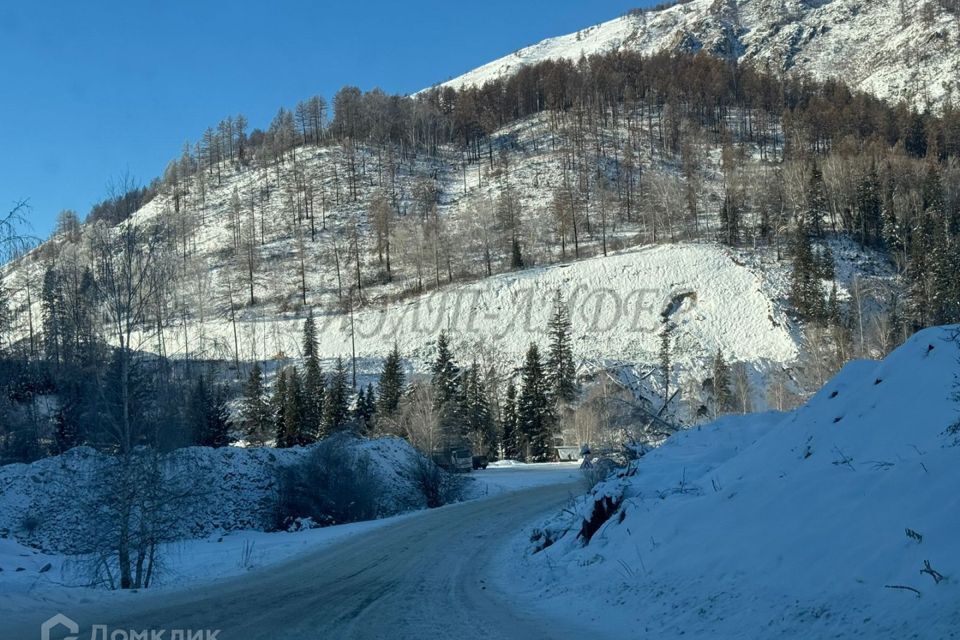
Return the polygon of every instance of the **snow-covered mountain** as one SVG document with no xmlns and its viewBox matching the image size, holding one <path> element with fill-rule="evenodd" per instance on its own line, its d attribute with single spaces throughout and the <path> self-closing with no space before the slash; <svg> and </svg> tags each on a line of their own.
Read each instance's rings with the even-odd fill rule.
<svg viewBox="0 0 960 640">
<path fill-rule="evenodd" d="M 519 50 L 448 81 L 442 85 L 457 87 L 476 85 L 513 73 L 520 67 L 550 59 L 578 59 L 583 56 L 621 50 L 650 54 L 662 51 L 704 52 L 781 72 L 804 73 L 818 79 L 840 78 L 851 86 L 893 101 L 906 100 L 917 105 L 940 105 L 956 96 L 960 61 L 960 9 L 943 1 L 863 0 L 691 0 L 657 11 L 635 11 L 622 17 L 563 36 L 551 38 Z"/>
</svg>

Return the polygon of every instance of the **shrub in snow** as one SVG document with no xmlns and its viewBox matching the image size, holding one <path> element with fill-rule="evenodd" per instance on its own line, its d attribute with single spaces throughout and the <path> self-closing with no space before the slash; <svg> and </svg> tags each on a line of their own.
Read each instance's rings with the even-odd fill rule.
<svg viewBox="0 0 960 640">
<path fill-rule="evenodd" d="M 312 448 L 303 460 L 282 470 L 277 511 L 277 529 L 286 530 L 297 520 L 307 518 L 323 525 L 332 525 L 371 519 L 377 516 L 380 485 L 371 470 L 371 462 L 368 455 L 351 445 L 355 437 L 348 434 L 338 434 L 322 441 Z"/>
<path fill-rule="evenodd" d="M 422 455 L 416 455 L 408 465 L 407 471 L 415 487 L 422 493 L 428 508 L 434 508 L 462 500 L 465 482 L 462 476 L 448 473 L 435 464 L 432 460 Z"/>
</svg>

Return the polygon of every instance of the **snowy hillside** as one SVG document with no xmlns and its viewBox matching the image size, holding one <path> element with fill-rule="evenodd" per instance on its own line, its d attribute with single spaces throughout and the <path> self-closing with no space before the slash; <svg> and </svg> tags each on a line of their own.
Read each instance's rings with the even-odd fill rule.
<svg viewBox="0 0 960 640">
<path fill-rule="evenodd" d="M 727 419 L 676 436 L 532 532 L 522 571 L 512 570 L 508 582 L 527 574 L 523 587 L 539 594 L 544 610 L 658 637 L 853 637 L 852 628 L 867 638 L 949 638 L 960 623 L 958 601 L 960 507 L 956 439 L 950 428 L 960 417 L 955 384 L 960 368 L 960 346 L 955 327 L 921 331 L 882 362 L 852 362 L 803 407 L 788 415 L 765 414 Z"/>
<path fill-rule="evenodd" d="M 960 63 L 960 17 L 937 2 L 928 0 L 921 2 L 838 0 L 811 2 L 803 0 L 694 0 L 659 11 L 635 13 L 569 34 L 544 40 L 443 83 L 455 87 L 477 85 L 513 73 L 520 67 L 549 59 L 577 60 L 581 57 L 616 50 L 627 50 L 650 54 L 662 51 L 701 51 L 782 71 L 804 73 L 818 79 L 841 78 L 851 86 L 894 101 L 904 99 L 919 106 L 927 103 L 942 104 L 958 89 L 956 70 Z"/>
<path fill-rule="evenodd" d="M 387 346 L 395 341 L 414 369 L 424 371 L 435 356 L 434 343 L 438 332 L 448 329 L 464 359 L 474 356 L 483 361 L 495 345 L 499 362 L 508 365 L 519 363 L 531 341 L 544 342 L 554 293 L 562 289 L 572 311 L 574 345 L 579 358 L 599 364 L 654 364 L 659 343 L 658 334 L 665 316 L 676 324 L 676 362 L 685 368 L 701 364 L 720 348 L 738 362 L 789 364 L 797 357 L 798 345 L 787 319 L 775 300 L 785 296 L 786 271 L 771 264 L 765 275 L 758 264 L 752 267 L 718 246 L 678 244 L 626 251 L 618 254 L 498 276 L 420 296 L 409 301 L 358 311 L 353 319 L 358 357 L 370 361 L 370 374 L 376 370 Z M 251 359 L 264 359 L 280 353 L 299 358 L 303 320 L 283 317 L 245 320 L 239 324 L 242 344 L 253 345 L 255 351 L 244 355 Z M 350 317 L 338 314 L 320 319 L 320 353 L 327 359 L 350 355 Z M 201 329 L 209 340 L 226 342 L 232 329 L 227 323 L 212 320 Z M 181 335 L 174 331 L 165 339 L 170 352 L 182 353 Z"/>
<path fill-rule="evenodd" d="M 762 391 L 767 372 L 792 366 L 800 352 L 800 334 L 786 314 L 790 262 L 775 259 L 773 248 L 732 250 L 713 243 L 679 242 L 691 234 L 691 222 L 675 212 L 669 195 L 681 188 L 670 160 L 655 160 L 643 175 L 651 194 L 632 219 L 619 214 L 606 231 L 610 257 L 600 255 L 598 199 L 591 201 L 594 231 L 581 237 L 581 260 L 565 262 L 553 237 L 552 195 L 564 182 L 562 148 L 569 143 L 566 132 L 552 130 L 546 117 L 533 117 L 499 130 L 494 138 L 511 170 L 479 163 L 465 178 L 451 171 L 458 156 L 448 148 L 438 157 L 414 156 L 397 170 L 398 215 L 395 232 L 392 282 L 365 275 L 363 295 L 366 303 L 350 317 L 343 309 L 341 293 L 354 283 L 353 242 L 360 242 L 363 273 L 370 274 L 380 267 L 368 216 L 381 168 L 374 148 L 361 148 L 360 197 L 348 199 L 335 173 L 349 161 L 339 145 L 298 148 L 295 161 L 263 170 L 224 165 L 218 179 L 201 175 L 181 197 L 179 214 L 171 190 L 164 189 L 130 219 L 139 226 L 157 220 L 174 236 L 172 261 L 183 269 L 167 293 L 167 315 L 132 340 L 138 349 L 177 358 L 188 357 L 247 362 L 295 359 L 301 357 L 301 331 L 307 308 L 312 309 L 320 326 L 320 355 L 326 360 L 350 356 L 353 336 L 360 375 L 377 373 L 382 358 L 396 341 L 411 371 L 422 371 L 434 354 L 433 343 L 441 329 L 449 329 L 460 359 L 467 364 L 473 358 L 507 373 L 517 366 L 531 341 L 543 342 L 553 294 L 561 288 L 572 311 L 575 355 L 591 369 L 601 366 L 636 368 L 628 377 L 644 377 L 655 367 L 664 313 L 676 324 L 674 361 L 678 382 L 702 381 L 707 360 L 720 349 L 730 359 L 748 364 L 758 393 L 754 407 L 766 407 Z M 39 326 L 43 311 L 38 291 L 48 264 L 68 265 L 89 260 L 94 230 L 87 224 L 74 244 L 56 237 L 5 271 L 4 280 L 18 311 L 13 332 L 23 341 Z M 526 260 L 544 266 L 485 278 L 484 252 L 495 217 L 496 200 L 506 187 L 516 194 L 528 240 Z M 433 263 L 426 266 L 426 293 L 416 292 L 425 239 L 414 194 L 429 174 L 435 174 L 444 246 L 456 248 L 434 287 Z M 834 248 L 840 295 L 846 298 L 855 277 L 875 284 L 878 291 L 891 280 L 892 270 L 879 253 L 839 241 Z M 326 199 L 316 218 L 316 238 L 299 241 L 292 227 L 292 191 L 306 176 Z M 717 228 L 716 206 L 723 190 L 718 151 L 704 154 L 701 233 Z M 255 223 L 258 258 L 251 285 L 234 245 L 234 204 Z M 651 224 L 678 244 L 643 246 Z M 506 270 L 500 256 L 493 272 Z M 249 305 L 248 285 L 256 301 Z"/>
</svg>

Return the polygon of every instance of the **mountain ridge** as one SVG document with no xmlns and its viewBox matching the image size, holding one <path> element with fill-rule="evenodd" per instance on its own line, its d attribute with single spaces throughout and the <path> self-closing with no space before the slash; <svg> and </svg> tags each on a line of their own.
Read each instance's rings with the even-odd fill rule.
<svg viewBox="0 0 960 640">
<path fill-rule="evenodd" d="M 842 79 L 854 88 L 893 102 L 903 100 L 920 109 L 928 105 L 937 108 L 954 101 L 957 85 L 955 70 L 960 66 L 960 8 L 948 0 L 911 5 L 893 0 L 866 3 L 861 0 L 692 0 L 654 11 L 635 10 L 623 16 L 568 34 L 542 40 L 435 86 L 461 88 L 512 75 L 517 69 L 546 60 L 565 59 L 576 61 L 581 57 L 621 50 L 651 55 L 663 51 L 703 52 L 744 64 L 756 64 L 780 73 L 804 73 L 817 80 Z"/>
</svg>

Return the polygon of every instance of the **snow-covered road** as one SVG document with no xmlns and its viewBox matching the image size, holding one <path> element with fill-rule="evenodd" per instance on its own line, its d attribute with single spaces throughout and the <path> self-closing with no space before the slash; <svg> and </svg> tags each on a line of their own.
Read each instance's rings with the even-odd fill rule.
<svg viewBox="0 0 960 640">
<path fill-rule="evenodd" d="M 508 600 L 489 584 L 491 565 L 502 543 L 517 535 L 524 526 L 560 506 L 584 488 L 574 467 L 558 464 L 552 469 L 491 469 L 476 475 L 491 487 L 490 497 L 432 510 L 340 541 L 287 562 L 220 582 L 178 591 L 144 593 L 131 597 L 96 599 L 95 605 L 78 602 L 64 613 L 81 624 L 80 638 L 90 638 L 93 625 L 107 625 L 109 630 L 220 629 L 219 640 L 262 638 L 520 638 L 524 640 L 587 636 L 568 625 L 558 628 L 551 621 L 530 615 L 522 604 Z M 36 638 L 41 623 L 56 612 L 39 610 L 14 628 L 4 629 L 3 638 Z"/>
</svg>

